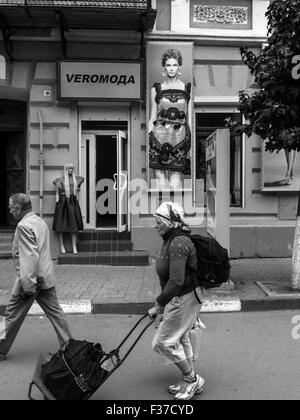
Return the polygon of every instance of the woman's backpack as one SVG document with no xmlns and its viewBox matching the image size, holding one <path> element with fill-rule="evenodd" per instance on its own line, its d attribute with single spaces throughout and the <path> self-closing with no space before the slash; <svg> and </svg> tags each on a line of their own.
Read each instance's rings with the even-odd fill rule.
<svg viewBox="0 0 300 420">
<path fill-rule="evenodd" d="M 216 288 L 227 282 L 229 278 L 231 266 L 227 250 L 220 245 L 214 237 L 205 237 L 200 235 L 181 232 L 176 233 L 172 238 L 173 239 L 178 236 L 185 236 L 191 239 L 195 247 L 197 255 L 197 271 L 196 271 L 198 283 L 202 288 L 207 289 Z"/>
<path fill-rule="evenodd" d="M 220 245 L 214 237 L 206 237 L 199 235 L 189 235 L 196 249 L 198 262 L 197 277 L 200 286 L 205 289 L 209 289 L 219 287 L 229 279 L 231 266 L 227 250 Z"/>
</svg>

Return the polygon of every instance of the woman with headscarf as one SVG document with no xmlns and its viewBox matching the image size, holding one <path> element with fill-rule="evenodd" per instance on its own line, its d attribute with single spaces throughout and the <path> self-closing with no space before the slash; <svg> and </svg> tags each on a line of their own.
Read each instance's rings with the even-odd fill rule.
<svg viewBox="0 0 300 420">
<path fill-rule="evenodd" d="M 64 176 L 54 180 L 53 183 L 56 187 L 56 204 L 53 225 L 53 230 L 58 233 L 60 243 L 61 253 L 66 253 L 63 241 L 63 233 L 71 233 L 73 253 L 77 255 L 76 236 L 78 231 L 83 230 L 82 216 L 77 197 L 80 187 L 84 180 L 84 178 L 80 176 L 75 176 L 73 164 L 66 164 L 64 167 Z"/>
<path fill-rule="evenodd" d="M 195 292 L 201 302 L 202 294 L 202 289 L 198 286 L 196 273 L 197 267 L 197 258 L 195 246 L 189 236 L 190 228 L 184 218 L 184 211 L 180 205 L 170 202 L 165 202 L 155 211 L 156 229 L 163 240 L 163 244 L 160 255 L 156 263 L 156 268 L 160 281 L 162 292 L 157 298 L 155 304 L 149 311 L 150 319 L 154 318 L 163 311 L 163 318 L 158 328 L 152 343 L 153 350 L 164 356 L 166 360 L 175 364 L 181 372 L 183 377 L 178 384 L 169 386 L 168 392 L 174 395 L 176 400 L 189 400 L 196 394 L 202 393 L 204 379 L 195 372 L 193 361 L 193 351 L 190 339 L 190 332 L 198 315 L 201 307 L 196 297 Z"/>
</svg>

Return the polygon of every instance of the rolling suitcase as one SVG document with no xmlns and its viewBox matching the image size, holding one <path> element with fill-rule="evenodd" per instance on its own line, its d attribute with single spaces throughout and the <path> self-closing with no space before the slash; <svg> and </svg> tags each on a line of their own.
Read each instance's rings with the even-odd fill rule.
<svg viewBox="0 0 300 420">
<path fill-rule="evenodd" d="M 117 348 L 106 354 L 103 350 L 101 344 L 95 344 L 82 340 L 71 340 L 61 349 L 56 353 L 48 356 L 40 355 L 35 367 L 34 375 L 29 387 L 28 396 L 29 400 L 40 400 L 33 395 L 35 389 L 41 393 L 44 400 L 88 400 L 99 388 L 123 363 L 127 358 L 148 328 L 152 325 L 154 321 L 152 321 L 145 326 L 122 358 L 120 355 L 120 351 L 129 338 L 141 323 L 148 315 L 147 313 L 137 322 Z"/>
</svg>

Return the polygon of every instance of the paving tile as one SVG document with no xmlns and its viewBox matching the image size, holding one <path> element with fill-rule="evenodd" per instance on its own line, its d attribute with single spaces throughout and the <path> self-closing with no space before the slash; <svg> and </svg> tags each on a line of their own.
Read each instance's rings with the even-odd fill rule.
<svg viewBox="0 0 300 420">
<path fill-rule="evenodd" d="M 160 292 L 159 280 L 155 271 L 155 264 L 152 260 L 149 266 L 110 266 L 84 265 L 76 266 L 55 264 L 56 283 L 59 299 L 90 299 L 101 302 L 135 302 L 153 301 Z M 264 297 L 264 292 L 256 285 L 256 281 L 277 281 L 286 284 L 290 282 L 292 262 L 290 258 L 277 259 L 255 259 L 231 260 L 232 267 L 231 274 L 232 279 L 237 286 L 232 296 L 248 297 L 252 299 Z M 15 280 L 14 264 L 12 260 L 0 260 L 0 300 L 6 300 Z"/>
</svg>

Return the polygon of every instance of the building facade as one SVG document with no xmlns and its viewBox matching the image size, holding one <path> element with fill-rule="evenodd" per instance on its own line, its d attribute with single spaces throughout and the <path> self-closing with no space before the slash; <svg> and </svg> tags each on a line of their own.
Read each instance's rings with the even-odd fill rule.
<svg viewBox="0 0 300 420">
<path fill-rule="evenodd" d="M 206 166 L 205 140 L 217 130 L 224 130 L 226 118 L 241 120 L 238 108 L 238 91 L 255 88 L 251 75 L 241 60 L 240 47 L 247 46 L 259 52 L 267 40 L 265 14 L 269 0 L 183 0 L 122 1 L 0 1 L 2 40 L 0 47 L 0 109 L 1 163 L 0 226 L 5 230 L 13 224 L 7 209 L 7 198 L 12 192 L 27 191 L 31 196 L 35 211 L 43 216 L 51 228 L 54 213 L 56 192 L 52 181 L 61 175 L 66 162 L 74 163 L 76 172 L 85 178 L 79 197 L 86 232 L 129 232 L 134 251 L 145 250 L 154 255 L 160 247 L 154 228 L 153 212 L 162 199 L 181 200 L 185 205 L 188 220 L 195 231 L 205 232 L 207 225 L 205 201 Z M 297 198 L 293 185 L 284 185 L 268 180 L 269 173 L 276 177 L 284 162 L 266 156 L 260 139 L 237 136 L 230 133 L 228 147 L 229 167 L 218 169 L 229 182 L 230 196 L 230 253 L 232 258 L 255 257 L 282 257 L 291 255 Z M 152 173 L 149 164 L 148 124 L 150 111 L 150 92 L 154 79 L 153 72 L 161 73 L 161 52 L 169 48 L 178 48 L 184 52 L 183 77 L 188 77 L 192 85 L 191 169 L 179 191 L 160 190 L 151 183 Z M 58 255 L 58 240 L 52 233 L 53 257 Z"/>
</svg>

